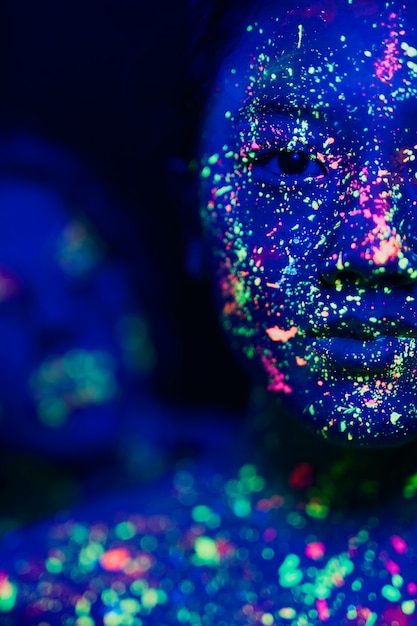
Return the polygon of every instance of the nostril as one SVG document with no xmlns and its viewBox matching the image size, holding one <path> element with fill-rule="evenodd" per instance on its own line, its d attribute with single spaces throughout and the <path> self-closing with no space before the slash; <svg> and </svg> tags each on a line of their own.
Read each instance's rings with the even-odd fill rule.
<svg viewBox="0 0 417 626">
<path fill-rule="evenodd" d="M 417 257 L 411 249 L 406 248 L 399 254 L 391 255 L 384 258 L 384 262 L 376 262 L 374 257 L 370 257 L 360 252 L 350 250 L 346 253 L 338 253 L 323 259 L 319 266 L 319 271 L 322 282 L 333 286 L 337 284 L 356 285 L 373 285 L 397 287 L 402 287 L 413 285 L 417 282 Z"/>
<path fill-rule="evenodd" d="M 335 271 L 322 272 L 322 281 L 328 285 L 336 286 L 338 285 L 355 286 L 365 285 L 368 281 L 366 277 L 353 271 L 346 270 L 342 271 L 336 269 Z"/>
<path fill-rule="evenodd" d="M 328 285 L 339 287 L 350 287 L 371 286 L 373 285 L 384 288 L 399 288 L 413 285 L 417 281 L 413 274 L 401 273 L 393 273 L 385 272 L 382 267 L 379 273 L 375 272 L 371 275 L 361 274 L 357 272 L 348 270 L 339 270 L 324 272 L 321 273 L 322 282 Z"/>
</svg>

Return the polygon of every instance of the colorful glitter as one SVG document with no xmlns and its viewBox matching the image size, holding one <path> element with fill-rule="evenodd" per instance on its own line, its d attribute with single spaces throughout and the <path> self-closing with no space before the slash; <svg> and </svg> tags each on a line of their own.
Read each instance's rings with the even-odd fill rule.
<svg viewBox="0 0 417 626">
<path fill-rule="evenodd" d="M 324 622 L 339 626 L 388 625 L 402 624 L 412 626 L 417 623 L 414 553 L 406 549 L 415 534 L 413 528 L 387 537 L 373 518 L 363 523 L 333 510 L 328 518 L 311 518 L 303 509 L 308 503 L 297 496 L 297 515 L 305 521 L 296 528 L 290 523 L 296 511 L 290 503 L 293 492 L 279 493 L 271 491 L 254 466 L 244 466 L 235 478 L 214 473 L 201 475 L 191 467 L 177 472 L 168 491 L 154 491 L 163 498 L 158 507 L 170 515 L 156 513 L 155 504 L 135 493 L 124 504 L 124 517 L 106 510 L 105 517 L 58 521 L 45 529 L 31 531 L 10 562 L 4 550 L 1 558 L 7 565 L 0 575 L 0 609 L 10 625 L 53 626 L 115 624 L 139 625 L 146 623 L 216 625 L 293 625 L 318 626 Z M 244 495 L 248 503 L 245 517 L 235 510 L 236 494 Z M 266 509 L 260 502 L 281 500 L 280 506 Z M 41 556 L 42 550 L 49 554 L 44 561 Z M 396 560 L 396 569 L 389 565 Z"/>
</svg>

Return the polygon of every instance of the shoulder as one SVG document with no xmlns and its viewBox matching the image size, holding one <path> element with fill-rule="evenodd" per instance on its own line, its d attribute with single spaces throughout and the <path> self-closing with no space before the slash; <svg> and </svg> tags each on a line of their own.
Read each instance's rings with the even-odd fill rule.
<svg viewBox="0 0 417 626">
<path fill-rule="evenodd" d="M 324 622 L 353 626 L 366 623 L 411 625 L 416 623 L 415 533 L 413 527 L 401 533 L 378 528 L 375 520 L 363 525 L 339 524 L 336 519 L 326 521 L 315 511 L 305 512 L 298 502 L 289 504 L 280 494 L 269 491 L 253 466 L 244 466 L 237 475 L 214 472 L 207 467 L 183 465 L 167 478 L 143 489 L 110 496 L 70 515 L 63 515 L 22 533 L 8 536 L 0 556 L 0 623 L 9 626 L 97 626 L 157 624 L 161 626 L 184 624 L 227 626 L 231 624 L 274 626 L 281 623 L 318 625 Z"/>
</svg>

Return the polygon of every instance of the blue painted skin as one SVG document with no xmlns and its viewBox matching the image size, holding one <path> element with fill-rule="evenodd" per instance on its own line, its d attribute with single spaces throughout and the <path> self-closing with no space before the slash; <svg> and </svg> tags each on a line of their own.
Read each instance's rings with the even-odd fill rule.
<svg viewBox="0 0 417 626">
<path fill-rule="evenodd" d="M 304 9 L 264 11 L 254 19 L 220 69 L 208 108 L 201 148 L 203 155 L 203 218 L 209 238 L 223 323 L 238 350 L 253 370 L 265 370 L 269 389 L 286 395 L 285 401 L 306 424 L 326 439 L 351 445 L 377 446 L 403 442 L 417 434 L 416 379 L 417 294 L 416 219 L 416 162 L 417 128 L 415 123 L 417 20 L 413 8 L 403 9 L 401 3 L 368 3 L 341 3 L 326 5 L 306 3 Z"/>
<path fill-rule="evenodd" d="M 224 328 L 279 407 L 265 409 L 255 394 L 243 442 L 237 437 L 206 466 L 181 465 L 168 484 L 155 484 L 143 492 L 117 496 L 37 529 L 5 538 L 0 579 L 0 603 L 6 624 L 56 625 L 193 624 L 200 626 L 265 625 L 413 626 L 417 625 L 416 530 L 417 469 L 414 439 L 416 257 L 414 147 L 417 143 L 413 106 L 417 76 L 417 21 L 412 3 L 353 2 L 313 3 L 288 12 L 281 6 L 261 13 L 246 24 L 232 54 L 221 67 L 210 102 L 202 140 L 202 213 L 212 255 L 214 277 Z M 320 437 L 310 437 L 301 422 L 310 426 Z"/>
</svg>

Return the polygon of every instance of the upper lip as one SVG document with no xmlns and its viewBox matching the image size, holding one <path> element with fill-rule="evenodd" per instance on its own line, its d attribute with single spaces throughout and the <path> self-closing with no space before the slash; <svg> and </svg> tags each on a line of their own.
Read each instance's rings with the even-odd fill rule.
<svg viewBox="0 0 417 626">
<path fill-rule="evenodd" d="M 340 337 L 351 338 L 361 340 L 374 340 L 383 337 L 401 337 L 408 338 L 417 337 L 417 325 L 405 320 L 400 320 L 390 317 L 386 317 L 374 318 L 373 320 L 360 318 L 353 316 L 347 316 L 336 320 L 324 321 L 322 324 L 314 326 L 308 334 L 313 337 L 322 338 Z"/>
</svg>

